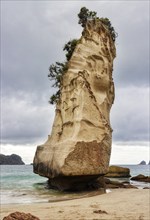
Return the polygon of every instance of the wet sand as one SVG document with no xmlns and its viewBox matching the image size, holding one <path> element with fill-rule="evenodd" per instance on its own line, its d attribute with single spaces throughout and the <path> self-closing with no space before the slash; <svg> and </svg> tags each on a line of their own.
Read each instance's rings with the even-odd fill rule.
<svg viewBox="0 0 150 220">
<path fill-rule="evenodd" d="M 1 205 L 1 220 L 10 213 L 18 211 L 21 212 L 30 213 L 40 218 L 40 220 L 150 220 L 150 189 L 114 189 L 110 193 L 99 195 L 95 195 L 91 197 L 75 199 L 66 201 L 51 202 L 45 203 L 20 204 L 13 204 Z"/>
</svg>

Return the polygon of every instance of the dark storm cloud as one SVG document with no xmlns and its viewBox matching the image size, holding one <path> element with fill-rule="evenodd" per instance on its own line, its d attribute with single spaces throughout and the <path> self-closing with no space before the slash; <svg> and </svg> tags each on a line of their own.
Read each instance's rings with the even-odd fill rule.
<svg viewBox="0 0 150 220">
<path fill-rule="evenodd" d="M 2 3 L 1 39 L 2 45 L 1 61 L 2 67 L 1 71 L 2 75 L 2 134 L 3 141 L 10 143 L 34 142 L 38 138 L 47 136 L 52 125 L 54 114 L 54 109 L 48 103 L 49 96 L 54 92 L 47 77 L 49 65 L 57 61 L 63 61 L 65 57 L 62 50 L 64 43 L 71 39 L 80 37 L 82 29 L 78 24 L 77 14 L 82 6 L 86 6 L 91 10 L 96 10 L 99 17 L 109 17 L 118 35 L 116 42 L 117 52 L 117 56 L 114 67 L 114 78 L 116 86 L 116 100 L 112 112 L 112 126 L 114 130 L 114 141 L 147 141 L 148 137 L 148 127 L 147 122 L 149 118 L 147 103 L 148 93 L 146 88 L 149 84 L 148 74 L 149 62 L 149 39 L 148 28 L 149 22 L 148 1 L 133 1 L 129 2 L 125 1 L 70 1 L 36 1 L 7 1 Z M 138 96 L 142 97 L 139 103 Z"/>
</svg>

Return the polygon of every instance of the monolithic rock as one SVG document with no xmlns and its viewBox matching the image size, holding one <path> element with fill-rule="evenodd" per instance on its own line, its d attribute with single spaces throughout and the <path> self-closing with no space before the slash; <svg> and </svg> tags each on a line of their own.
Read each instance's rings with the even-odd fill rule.
<svg viewBox="0 0 150 220">
<path fill-rule="evenodd" d="M 130 174 L 130 170 L 131 169 L 122 167 L 116 166 L 110 166 L 109 169 L 108 173 L 104 176 L 108 177 L 112 177 L 114 178 L 123 177 L 130 177 L 131 175 Z"/>
<path fill-rule="evenodd" d="M 42 176 L 48 177 L 51 185 L 60 189 L 67 189 L 72 188 L 73 185 L 83 185 L 92 181 L 101 175 L 103 175 L 108 172 L 111 149 L 112 135 L 112 130 L 109 118 L 110 110 L 114 100 L 114 85 L 112 76 L 113 66 L 113 60 L 116 55 L 114 42 L 111 37 L 110 33 L 106 26 L 102 24 L 100 20 L 96 21 L 94 20 L 88 22 L 68 64 L 68 71 L 64 74 L 63 83 L 61 90 L 60 101 L 56 107 L 56 113 L 51 134 L 46 142 L 42 145 L 37 147 L 37 149 L 34 160 L 34 172 Z"/>
</svg>

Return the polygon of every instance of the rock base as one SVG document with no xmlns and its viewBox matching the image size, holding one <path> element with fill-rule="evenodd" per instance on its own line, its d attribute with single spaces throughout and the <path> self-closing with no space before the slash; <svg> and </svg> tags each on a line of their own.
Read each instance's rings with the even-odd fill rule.
<svg viewBox="0 0 150 220">
<path fill-rule="evenodd" d="M 48 180 L 48 184 L 49 188 L 57 189 L 63 191 L 75 191 L 88 190 L 92 190 L 99 189 L 100 188 L 104 190 L 105 193 L 105 185 L 104 178 L 103 176 L 95 175 L 90 175 L 88 176 L 63 176 L 52 178 Z"/>
</svg>

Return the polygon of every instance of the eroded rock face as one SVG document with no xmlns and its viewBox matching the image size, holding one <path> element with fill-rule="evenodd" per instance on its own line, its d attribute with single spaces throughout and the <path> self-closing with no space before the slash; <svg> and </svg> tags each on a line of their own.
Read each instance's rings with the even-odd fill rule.
<svg viewBox="0 0 150 220">
<path fill-rule="evenodd" d="M 99 176 L 104 174 L 108 171 L 110 155 L 111 151 L 112 131 L 110 124 L 109 115 L 112 104 L 114 100 L 114 85 L 112 77 L 113 65 L 113 60 L 115 57 L 115 47 L 108 30 L 100 21 L 90 21 L 86 26 L 69 62 L 69 67 L 63 78 L 63 84 L 61 90 L 60 102 L 56 105 L 56 113 L 51 135 L 43 145 L 37 147 L 37 149 L 34 160 L 34 172 L 42 176 L 48 177 L 50 182 L 58 188 L 61 188 L 61 184 L 57 184 L 57 179 L 64 178 L 66 185 L 70 178 L 76 182 L 82 182 L 82 175 L 86 179 L 86 183 L 92 179 L 95 179 Z M 68 184 L 68 188 L 70 188 L 70 184 Z"/>
</svg>

